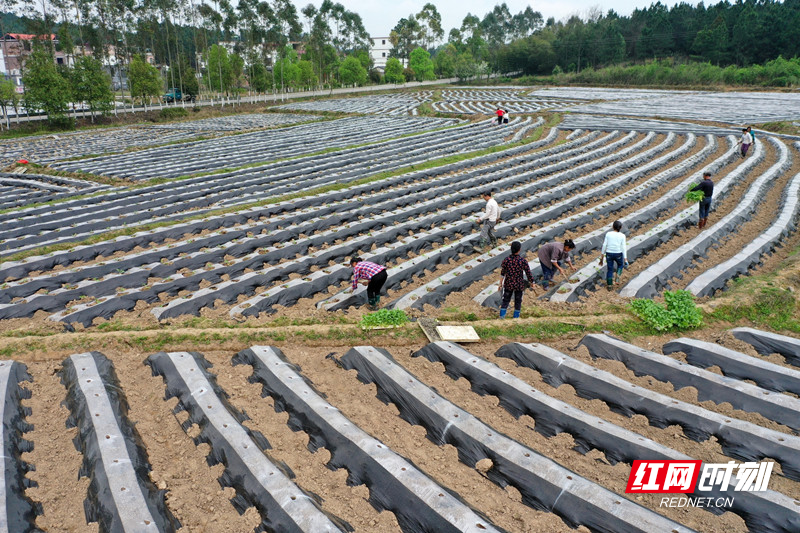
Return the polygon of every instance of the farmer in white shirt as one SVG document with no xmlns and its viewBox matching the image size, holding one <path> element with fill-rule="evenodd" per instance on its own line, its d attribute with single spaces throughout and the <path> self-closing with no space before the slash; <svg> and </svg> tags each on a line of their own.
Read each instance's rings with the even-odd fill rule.
<svg viewBox="0 0 800 533">
<path fill-rule="evenodd" d="M 495 199 L 493 199 L 490 191 L 483 192 L 483 197 L 486 201 L 485 212 L 477 218 L 477 223 L 482 223 L 482 227 L 480 237 L 480 245 L 474 249 L 482 253 L 486 246 L 490 244 L 492 248 L 497 246 L 497 239 L 494 233 L 494 228 L 499 219 L 500 213 L 500 209 Z"/>
<path fill-rule="evenodd" d="M 604 256 L 607 260 L 607 271 L 606 278 L 608 291 L 612 289 L 614 274 L 616 271 L 616 281 L 618 284 L 624 267 L 628 264 L 627 257 L 627 253 L 626 236 L 621 232 L 622 226 L 622 222 L 618 220 L 613 223 L 612 230 L 606 234 L 602 247 L 599 263 L 602 267 Z"/>
</svg>

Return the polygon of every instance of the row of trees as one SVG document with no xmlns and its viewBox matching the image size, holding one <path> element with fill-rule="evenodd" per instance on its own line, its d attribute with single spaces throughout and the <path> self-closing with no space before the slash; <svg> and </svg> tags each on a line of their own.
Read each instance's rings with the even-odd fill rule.
<svg viewBox="0 0 800 533">
<path fill-rule="evenodd" d="M 397 22 L 390 34 L 392 48 L 383 77 L 373 69 L 369 54 L 370 41 L 359 15 L 330 0 L 323 0 L 319 8 L 310 3 L 298 12 L 291 0 L 219 0 L 23 0 L 0 0 L 0 11 L 20 11 L 26 15 L 0 17 L 0 32 L 23 31 L 41 35 L 58 34 L 59 47 L 76 67 L 56 73 L 70 86 L 69 97 L 83 101 L 94 111 L 106 109 L 103 99 L 87 91 L 88 84 L 108 81 L 97 73 L 100 64 L 111 65 L 111 74 L 123 90 L 140 99 L 156 96 L 166 87 L 179 87 L 184 94 L 194 95 L 204 90 L 229 95 L 245 90 L 264 92 L 386 81 L 392 83 L 448 77 L 466 78 L 491 73 L 549 74 L 553 72 L 580 72 L 587 68 L 661 58 L 695 59 L 719 65 L 763 63 L 782 54 L 787 57 L 800 55 L 800 0 L 740 0 L 733 4 L 726 0 L 710 6 L 681 3 L 670 8 L 658 2 L 625 16 L 595 8 L 582 17 L 577 15 L 560 22 L 527 8 L 513 15 L 503 2 L 480 18 L 469 13 L 458 28 L 450 29 L 446 39 L 439 12 L 432 2 Z M 43 110 L 52 98 L 38 97 L 34 91 L 25 98 Z M 152 52 L 160 72 L 141 58 Z M 42 56 L 35 53 L 26 69 L 39 65 Z M 51 79 L 41 75 L 26 74 L 28 81 Z"/>
<path fill-rule="evenodd" d="M 27 60 L 23 78 L 26 88 L 23 101 L 16 91 L 14 83 L 10 80 L 0 81 L 0 106 L 7 126 L 9 126 L 9 108 L 13 108 L 17 113 L 21 102 L 28 109 L 37 109 L 46 113 L 51 121 L 57 123 L 65 120 L 67 111 L 78 102 L 83 102 L 89 110 L 92 121 L 97 113 L 105 113 L 113 108 L 114 98 L 111 88 L 111 79 L 98 60 L 87 56 L 76 58 L 74 65 L 70 68 L 56 65 L 50 52 L 45 46 L 37 45 Z"/>
</svg>

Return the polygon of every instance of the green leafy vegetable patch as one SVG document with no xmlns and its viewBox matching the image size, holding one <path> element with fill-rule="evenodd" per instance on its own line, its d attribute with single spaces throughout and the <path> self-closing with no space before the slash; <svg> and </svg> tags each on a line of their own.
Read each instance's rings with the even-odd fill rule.
<svg viewBox="0 0 800 533">
<path fill-rule="evenodd" d="M 662 332 L 674 329 L 692 329 L 702 326 L 702 311 L 695 305 L 694 296 L 688 291 L 682 290 L 664 292 L 666 307 L 649 299 L 634 299 L 629 306 L 632 312 L 655 330 Z"/>
<path fill-rule="evenodd" d="M 382 309 L 375 312 L 363 316 L 360 322 L 360 325 L 363 329 L 367 329 L 383 327 L 398 327 L 410 321 L 403 310 L 395 309 Z"/>
</svg>

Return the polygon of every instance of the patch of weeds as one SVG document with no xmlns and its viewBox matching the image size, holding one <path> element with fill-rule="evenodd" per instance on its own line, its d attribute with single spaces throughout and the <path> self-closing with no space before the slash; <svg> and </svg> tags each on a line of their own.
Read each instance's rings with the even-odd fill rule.
<svg viewBox="0 0 800 533">
<path fill-rule="evenodd" d="M 569 324 L 556 321 L 547 321 L 528 324 L 516 324 L 509 326 L 475 326 L 475 330 L 482 339 L 496 339 L 500 337 L 517 338 L 527 338 L 546 339 L 559 337 L 567 334 L 584 332 L 589 326 L 577 324 Z"/>
<path fill-rule="evenodd" d="M 797 303 L 794 294 L 787 289 L 781 289 L 773 287 L 763 287 L 751 302 L 722 305 L 709 314 L 711 319 L 732 323 L 745 319 L 758 326 L 766 326 L 776 330 L 785 330 L 800 334 L 800 322 L 795 317 Z"/>
</svg>

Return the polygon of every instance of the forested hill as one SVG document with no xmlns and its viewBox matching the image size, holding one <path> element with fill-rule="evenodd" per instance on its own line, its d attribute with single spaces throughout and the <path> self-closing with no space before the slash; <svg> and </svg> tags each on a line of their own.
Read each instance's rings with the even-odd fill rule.
<svg viewBox="0 0 800 533">
<path fill-rule="evenodd" d="M 703 60 L 718 65 L 747 65 L 765 62 L 781 56 L 788 58 L 800 55 L 800 0 L 748 0 L 732 4 L 726 0 L 713 5 L 681 3 L 670 8 L 659 2 L 635 11 L 629 16 L 619 16 L 613 10 L 606 13 L 595 11 L 582 19 L 576 16 L 562 22 L 550 19 L 532 37 L 510 44 L 506 50 L 498 49 L 499 61 L 511 63 L 507 67 L 520 67 L 526 63 L 528 73 L 542 73 L 556 64 L 566 72 L 624 62 L 669 57 Z M 521 57 L 524 61 L 516 63 L 514 57 Z"/>
<path fill-rule="evenodd" d="M 29 30 L 31 25 L 29 21 L 12 13 L 0 13 L 0 21 L 2 24 L 3 31 L 7 33 L 23 33 Z"/>
</svg>

